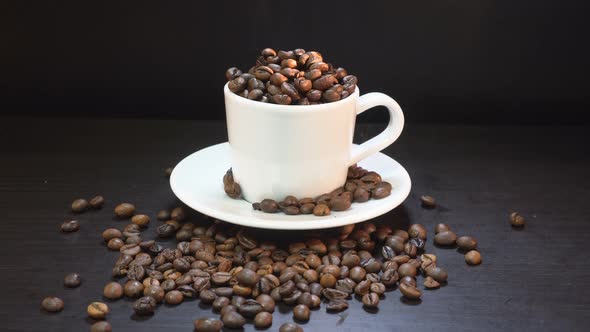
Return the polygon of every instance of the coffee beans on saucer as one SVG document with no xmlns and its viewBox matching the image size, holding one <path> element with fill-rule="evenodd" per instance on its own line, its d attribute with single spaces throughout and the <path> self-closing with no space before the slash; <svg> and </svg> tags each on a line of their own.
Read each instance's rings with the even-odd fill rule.
<svg viewBox="0 0 590 332">
<path fill-rule="evenodd" d="M 230 91 L 242 97 L 256 101 L 286 105 L 310 105 L 334 102 L 344 99 L 354 93 L 358 80 L 356 76 L 348 74 L 347 70 L 340 67 L 336 68 L 330 63 L 326 62 L 322 55 L 316 51 L 306 51 L 302 49 L 287 51 L 281 50 L 277 52 L 273 49 L 267 48 L 261 52 L 254 65 L 246 72 L 234 67 L 227 69 L 225 75 Z"/>
<path fill-rule="evenodd" d="M 331 211 L 344 211 L 348 210 L 353 202 L 363 203 L 371 199 L 381 199 L 390 195 L 393 188 L 391 184 L 382 180 L 381 176 L 375 172 L 371 172 L 357 165 L 349 166 L 346 183 L 343 186 L 335 189 L 332 192 L 320 195 L 314 198 L 307 197 L 299 199 L 291 195 L 278 202 L 272 199 L 265 199 L 260 202 L 256 202 L 252 204 L 253 209 L 268 213 L 274 213 L 281 212 L 288 215 L 311 214 L 318 216 L 326 216 L 331 214 Z M 223 177 L 224 189 L 227 195 L 233 198 L 241 198 L 241 188 L 234 180 L 231 167 Z"/>
</svg>

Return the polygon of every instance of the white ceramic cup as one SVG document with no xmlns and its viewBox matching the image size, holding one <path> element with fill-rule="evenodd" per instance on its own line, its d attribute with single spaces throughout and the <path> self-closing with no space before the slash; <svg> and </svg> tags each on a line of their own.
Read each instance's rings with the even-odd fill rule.
<svg viewBox="0 0 590 332">
<path fill-rule="evenodd" d="M 267 197 L 279 201 L 291 194 L 298 198 L 313 197 L 330 192 L 345 183 L 348 167 L 388 146 L 398 138 L 404 126 L 404 118 L 402 110 L 395 100 L 382 93 L 369 93 L 359 97 L 358 87 L 351 96 L 336 102 L 314 105 L 280 105 L 249 100 L 231 92 L 226 83 L 224 90 L 228 134 L 231 153 L 231 164 L 235 181 L 240 184 L 245 199 L 250 202 L 259 202 Z M 378 135 L 358 146 L 352 145 L 356 116 L 370 108 L 382 105 L 389 110 L 390 119 L 387 128 Z"/>
</svg>

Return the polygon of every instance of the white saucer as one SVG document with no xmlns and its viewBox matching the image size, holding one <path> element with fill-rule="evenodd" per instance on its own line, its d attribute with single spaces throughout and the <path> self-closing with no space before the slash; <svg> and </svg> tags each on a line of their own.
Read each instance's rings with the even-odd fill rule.
<svg viewBox="0 0 590 332">
<path fill-rule="evenodd" d="M 250 227 L 270 229 L 297 230 L 329 228 L 361 222 L 381 215 L 393 209 L 402 203 L 409 194 L 411 187 L 411 181 L 408 173 L 401 165 L 391 158 L 384 154 L 378 153 L 361 161 L 359 165 L 369 170 L 378 172 L 384 180 L 392 184 L 393 188 L 390 196 L 379 200 L 370 200 L 364 203 L 353 203 L 350 209 L 340 212 L 332 212 L 330 216 L 320 217 L 312 215 L 286 215 L 281 213 L 269 214 L 253 210 L 251 204 L 244 200 L 230 199 L 223 190 L 222 177 L 230 167 L 229 145 L 227 142 L 205 148 L 190 155 L 176 165 L 170 179 L 171 188 L 178 198 L 188 206 L 206 215 L 228 222 Z"/>
</svg>

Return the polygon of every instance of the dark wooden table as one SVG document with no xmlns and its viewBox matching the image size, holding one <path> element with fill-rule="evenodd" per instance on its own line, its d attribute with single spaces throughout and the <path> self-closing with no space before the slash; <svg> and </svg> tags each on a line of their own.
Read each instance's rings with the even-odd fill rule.
<svg viewBox="0 0 590 332">
<path fill-rule="evenodd" d="M 405 303 L 397 290 L 387 293 L 377 313 L 367 313 L 355 300 L 343 314 L 327 314 L 324 308 L 313 312 L 311 322 L 302 325 L 306 331 L 340 331 L 509 330 L 587 330 L 590 323 L 590 261 L 587 257 L 590 227 L 590 175 L 589 127 L 489 127 L 408 125 L 399 141 L 385 151 L 409 170 L 413 183 L 412 193 L 403 205 L 374 221 L 404 228 L 410 223 L 424 223 L 430 232 L 437 222 L 447 223 L 459 234 L 468 234 L 477 237 L 484 263 L 470 268 L 455 249 L 435 248 L 429 238 L 427 247 L 449 271 L 449 284 L 437 290 L 424 292 L 421 303 Z M 153 217 L 152 226 L 144 233 L 146 237 L 154 236 L 155 212 L 177 204 L 162 170 L 198 149 L 226 140 L 225 123 L 156 120 L 65 118 L 0 118 L 0 242 L 1 246 L 0 279 L 3 290 L 0 302 L 0 331 L 86 331 L 90 325 L 84 310 L 90 301 L 102 300 L 102 288 L 110 279 L 110 270 L 118 254 L 107 250 L 99 237 L 106 227 L 121 227 L 126 223 L 114 219 L 112 209 L 117 202 L 126 201 L 134 202 L 139 210 Z M 218 316 L 195 301 L 186 302 L 176 308 L 161 304 L 153 318 L 139 319 L 133 316 L 130 299 L 110 302 L 109 319 L 116 331 L 191 331 L 193 319 L 205 316 Z M 95 194 L 103 194 L 107 201 L 104 209 L 76 216 L 81 222 L 81 230 L 73 234 L 60 234 L 58 224 L 72 216 L 68 206 L 76 197 L 90 197 Z M 47 314 L 39 309 L 41 298 L 53 294 L 64 299 L 66 307 L 60 314 Z M 63 275 L 74 271 L 83 274 L 84 284 L 75 290 L 62 287 Z M 523 230 L 513 230 L 508 223 L 508 213 L 519 210 L 529 221 Z M 293 241 L 308 233 L 257 231 L 260 236 Z M 435 210 L 423 210 L 417 198 L 425 193 L 435 196 L 442 205 Z M 356 129 L 359 139 L 370 137 L 384 126 L 363 124 Z M 291 319 L 290 310 L 282 307 L 274 316 L 273 330 Z"/>
</svg>

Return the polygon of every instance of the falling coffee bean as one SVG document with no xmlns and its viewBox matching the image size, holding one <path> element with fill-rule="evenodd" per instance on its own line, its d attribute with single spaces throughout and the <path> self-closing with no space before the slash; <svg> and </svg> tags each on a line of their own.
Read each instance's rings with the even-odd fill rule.
<svg viewBox="0 0 590 332">
<path fill-rule="evenodd" d="M 64 286 L 70 288 L 74 288 L 78 287 L 81 283 L 81 276 L 77 273 L 70 273 L 64 277 Z"/>
<path fill-rule="evenodd" d="M 77 199 L 72 202 L 71 207 L 72 211 L 76 213 L 80 213 L 85 211 L 88 208 L 89 204 L 87 200 L 83 199 Z"/>
<path fill-rule="evenodd" d="M 128 218 L 132 216 L 135 212 L 135 207 L 133 204 L 127 203 L 121 203 L 115 207 L 115 215 L 120 218 Z"/>
<path fill-rule="evenodd" d="M 104 204 L 105 200 L 103 196 L 97 195 L 98 196 L 94 196 L 89 202 L 90 207 L 94 209 L 101 209 Z"/>
<path fill-rule="evenodd" d="M 420 198 L 422 206 L 426 208 L 435 208 L 436 206 L 436 202 L 433 196 L 424 195 Z"/>
</svg>

